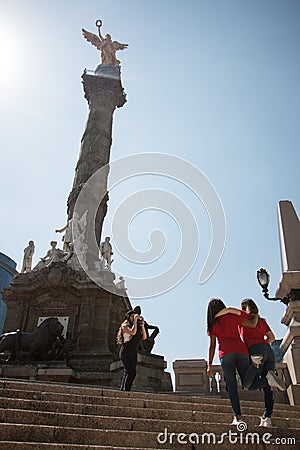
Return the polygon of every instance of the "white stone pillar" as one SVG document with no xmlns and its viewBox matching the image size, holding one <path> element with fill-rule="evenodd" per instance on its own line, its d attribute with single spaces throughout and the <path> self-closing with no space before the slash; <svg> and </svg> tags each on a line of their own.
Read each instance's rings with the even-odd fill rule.
<svg viewBox="0 0 300 450">
<path fill-rule="evenodd" d="M 287 363 L 287 366 L 290 378 L 290 384 L 287 388 L 287 394 L 291 405 L 300 405 L 300 300 L 290 302 L 282 319 L 282 322 L 289 327 L 281 345 L 281 349 L 284 353 L 283 362 Z"/>
</svg>

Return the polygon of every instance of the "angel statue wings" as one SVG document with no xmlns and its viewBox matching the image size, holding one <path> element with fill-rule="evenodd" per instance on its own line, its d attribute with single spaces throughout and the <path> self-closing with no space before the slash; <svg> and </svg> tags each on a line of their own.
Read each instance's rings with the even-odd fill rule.
<svg viewBox="0 0 300 450">
<path fill-rule="evenodd" d="M 112 64 L 117 66 L 121 63 L 116 57 L 116 51 L 126 49 L 128 46 L 128 44 L 122 44 L 116 41 L 112 41 L 111 35 L 107 34 L 103 37 L 100 30 L 102 25 L 102 21 L 97 19 L 96 24 L 98 31 L 99 37 L 95 34 L 82 29 L 82 32 L 85 39 L 93 45 L 99 50 L 101 51 L 101 56 L 102 64 Z"/>
</svg>

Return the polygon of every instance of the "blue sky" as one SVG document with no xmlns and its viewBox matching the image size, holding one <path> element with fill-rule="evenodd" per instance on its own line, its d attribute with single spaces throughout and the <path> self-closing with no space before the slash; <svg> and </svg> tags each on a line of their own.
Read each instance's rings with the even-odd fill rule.
<svg viewBox="0 0 300 450">
<path fill-rule="evenodd" d="M 0 87 L 0 107 L 1 227 L 0 250 L 21 264 L 23 249 L 31 238 L 36 242 L 35 262 L 48 251 L 50 239 L 61 239 L 53 231 L 66 223 L 66 201 L 71 188 L 88 110 L 80 79 L 84 68 L 95 69 L 100 60 L 98 51 L 82 38 L 81 28 L 95 32 L 95 19 L 102 18 L 104 34 L 109 32 L 116 41 L 129 44 L 128 49 L 117 54 L 122 64 L 122 81 L 127 97 L 126 105 L 114 113 L 112 159 L 148 152 L 165 153 L 182 158 L 196 166 L 210 181 L 218 193 L 225 211 L 227 230 L 225 249 L 218 268 L 206 283 L 199 285 L 198 278 L 211 242 L 210 222 L 204 206 L 186 187 L 160 177 L 139 177 L 110 193 L 110 206 L 103 233 L 110 234 L 114 210 L 126 196 L 140 189 L 155 187 L 176 193 L 195 215 L 200 235 L 198 258 L 187 277 L 173 289 L 162 295 L 146 299 L 132 299 L 133 304 L 140 304 L 148 321 L 159 325 L 161 330 L 154 352 L 164 355 L 170 366 L 175 359 L 207 358 L 206 305 L 211 297 L 221 297 L 227 305 L 238 306 L 242 298 L 253 297 L 278 338 L 285 334 L 285 326 L 279 324 L 286 306 L 265 301 L 256 280 L 256 270 L 265 266 L 271 274 L 270 293 L 274 294 L 281 276 L 281 265 L 277 219 L 277 205 L 280 200 L 291 200 L 299 214 L 299 133 L 300 111 L 299 85 L 300 73 L 300 3 L 295 0 L 263 0 L 133 1 L 40 1 L 0 0 L 0 54 L 1 62 Z M 168 239 L 163 258 L 148 268 L 158 273 L 171 264 L 180 244 L 180 228 L 167 213 L 148 211 L 139 215 L 129 231 L 133 244 L 143 252 L 149 246 L 148 235 L 151 230 L 161 227 Z M 148 269 L 145 265 L 129 265 L 116 251 L 114 267 L 119 274 L 144 277 Z"/>
</svg>

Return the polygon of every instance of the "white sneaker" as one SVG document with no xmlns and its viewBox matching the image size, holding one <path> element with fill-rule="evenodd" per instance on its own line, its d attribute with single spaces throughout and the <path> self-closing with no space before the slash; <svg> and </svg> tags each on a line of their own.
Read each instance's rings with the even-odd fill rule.
<svg viewBox="0 0 300 450">
<path fill-rule="evenodd" d="M 240 420 L 235 417 L 234 417 L 232 422 L 231 425 L 236 425 L 243 424 L 246 423 L 242 420 Z"/>
<path fill-rule="evenodd" d="M 271 370 L 270 369 L 266 375 L 266 378 L 270 387 L 278 388 L 279 390 L 284 391 L 286 390 L 285 384 L 282 378 L 275 374 L 275 372 Z"/>
<path fill-rule="evenodd" d="M 259 427 L 271 427 L 272 425 L 271 418 L 267 417 L 266 418 L 262 417 L 261 419 L 261 423 L 260 423 Z"/>
<path fill-rule="evenodd" d="M 259 365 L 261 362 L 263 358 L 263 355 L 252 355 L 251 358 L 252 362 L 257 365 Z"/>
</svg>

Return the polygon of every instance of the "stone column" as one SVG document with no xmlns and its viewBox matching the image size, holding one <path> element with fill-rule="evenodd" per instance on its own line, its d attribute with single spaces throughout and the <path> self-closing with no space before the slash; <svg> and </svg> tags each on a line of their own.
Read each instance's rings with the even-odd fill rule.
<svg viewBox="0 0 300 450">
<path fill-rule="evenodd" d="M 280 201 L 278 207 L 278 218 L 280 242 L 281 251 L 282 267 L 283 273 L 290 271 L 300 271 L 300 222 L 292 202 L 288 201 Z"/>
<path fill-rule="evenodd" d="M 120 67 L 107 64 L 100 64 L 94 73 L 90 74 L 85 71 L 82 77 L 85 96 L 88 102 L 89 108 L 89 113 L 85 130 L 82 137 L 80 154 L 76 168 L 72 191 L 69 196 L 67 206 L 68 219 L 72 219 L 75 204 L 81 190 L 84 185 L 97 170 L 109 164 L 112 139 L 112 132 L 113 114 L 116 108 L 122 107 L 125 103 L 126 99 L 121 82 L 120 73 Z M 96 239 L 99 245 L 103 222 L 106 213 L 108 196 L 107 194 L 102 201 L 99 207 L 96 218 L 95 229 Z M 103 182 L 106 190 L 108 174 L 107 169 Z M 92 194 L 97 201 L 97 192 L 93 192 Z"/>
<path fill-rule="evenodd" d="M 282 319 L 282 322 L 289 327 L 281 345 L 281 350 L 285 353 L 283 360 L 287 365 L 290 379 L 290 383 L 287 389 L 287 394 L 291 405 L 300 405 L 300 300 L 290 302 Z"/>
<path fill-rule="evenodd" d="M 289 301 L 288 306 L 281 322 L 289 327 L 281 345 L 281 349 L 284 353 L 283 361 L 287 364 L 288 373 L 287 380 L 288 384 L 287 393 L 291 405 L 300 405 L 300 223 L 296 212 L 291 201 L 280 201 L 278 208 L 278 217 L 280 237 L 282 264 L 282 276 L 276 294 L 276 298 L 285 298 Z"/>
</svg>

